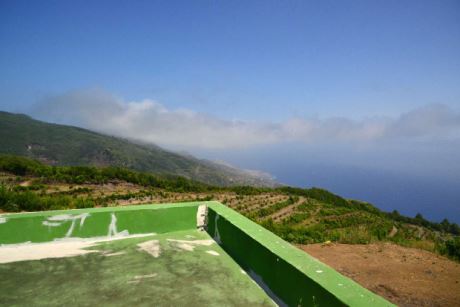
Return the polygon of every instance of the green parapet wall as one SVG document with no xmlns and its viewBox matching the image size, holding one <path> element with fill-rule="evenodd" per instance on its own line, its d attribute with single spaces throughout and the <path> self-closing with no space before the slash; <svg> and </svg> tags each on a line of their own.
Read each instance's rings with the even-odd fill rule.
<svg viewBox="0 0 460 307">
<path fill-rule="evenodd" d="M 113 236 L 127 234 L 163 233 L 196 228 L 196 214 L 199 203 L 184 203 L 180 204 L 144 205 L 133 206 L 104 208 L 51 211 L 2 215 L 0 222 L 0 244 L 13 244 L 29 242 L 34 243 L 44 242 L 67 238 L 84 238 Z"/>
<path fill-rule="evenodd" d="M 394 305 L 368 290 L 302 251 L 255 223 L 231 209 L 216 202 L 209 202 L 209 206 L 207 231 L 235 261 L 253 277 L 278 304 L 290 306 L 361 306 L 365 307 L 390 306 Z"/>
<path fill-rule="evenodd" d="M 198 206 L 204 204 L 208 205 L 207 231 L 234 260 L 259 284 L 272 299 L 280 305 L 297 306 L 393 306 L 392 304 L 369 291 L 255 223 L 231 209 L 217 202 L 210 201 L 186 203 L 99 208 L 11 214 L 0 215 L 0 244 L 37 243 L 63 239 L 119 236 L 154 233 L 158 234 L 197 228 L 197 216 Z"/>
</svg>

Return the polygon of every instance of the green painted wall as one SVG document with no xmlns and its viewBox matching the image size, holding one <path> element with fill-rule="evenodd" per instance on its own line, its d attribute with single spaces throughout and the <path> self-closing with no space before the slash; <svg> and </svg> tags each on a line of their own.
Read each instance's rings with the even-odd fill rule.
<svg viewBox="0 0 460 307">
<path fill-rule="evenodd" d="M 256 276 L 269 288 L 276 297 L 289 306 L 374 306 L 394 306 L 387 301 L 362 287 L 353 281 L 340 274 L 333 269 L 298 249 L 262 227 L 227 207 L 215 202 L 209 204 L 208 221 L 208 232 L 216 241 L 220 241 L 221 247 L 251 275 Z"/>
<path fill-rule="evenodd" d="M 2 215 L 3 223 L 0 223 L 0 244 L 11 244 L 29 242 L 44 242 L 67 237 L 87 238 L 114 235 L 113 230 L 110 234 L 110 226 L 115 216 L 117 232 L 127 231 L 131 234 L 162 233 L 196 228 L 196 221 L 197 203 L 185 203 L 183 204 L 157 205 L 150 205 L 108 208 L 74 210 L 56 211 Z"/>
</svg>

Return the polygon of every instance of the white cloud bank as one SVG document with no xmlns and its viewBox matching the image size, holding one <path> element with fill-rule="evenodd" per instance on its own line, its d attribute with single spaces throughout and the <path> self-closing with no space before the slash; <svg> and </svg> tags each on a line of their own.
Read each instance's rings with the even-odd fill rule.
<svg viewBox="0 0 460 307">
<path fill-rule="evenodd" d="M 37 117 L 59 123 L 73 124 L 105 133 L 178 148 L 203 149 L 216 149 L 245 148 L 257 145 L 275 144 L 284 142 L 319 143 L 353 142 L 360 143 L 397 139 L 423 140 L 460 139 L 460 112 L 444 105 L 430 105 L 407 112 L 396 118 L 380 117 L 366 119 L 358 121 L 344 118 L 311 119 L 293 118 L 281 123 L 268 123 L 224 120 L 185 109 L 172 110 L 153 100 L 146 99 L 141 101 L 125 101 L 99 89 L 92 89 L 69 92 L 63 95 L 46 98 L 36 105 L 32 113 Z"/>
</svg>

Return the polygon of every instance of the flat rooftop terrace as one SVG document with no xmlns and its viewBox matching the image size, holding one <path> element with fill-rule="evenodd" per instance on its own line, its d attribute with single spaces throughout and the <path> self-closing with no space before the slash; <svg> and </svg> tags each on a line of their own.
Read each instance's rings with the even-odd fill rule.
<svg viewBox="0 0 460 307">
<path fill-rule="evenodd" d="M 206 232 L 192 229 L 134 238 L 119 238 L 104 242 L 79 241 L 44 243 L 40 249 L 46 248 L 42 256 L 60 257 L 0 264 L 0 288 L 2 292 L 1 305 L 9 306 L 14 305 L 93 305 L 106 304 L 116 306 L 160 306 L 164 305 L 185 306 L 202 306 L 209 305 L 230 306 L 274 306 L 272 300 Z M 30 257 L 38 256 L 33 253 L 39 246 L 23 248 L 22 252 L 30 252 Z"/>
<path fill-rule="evenodd" d="M 65 305 L 156 306 L 336 306 L 392 306 L 389 302 L 372 293 L 227 207 L 215 202 L 134 206 L 0 215 L 0 305 L 10 306 Z"/>
</svg>

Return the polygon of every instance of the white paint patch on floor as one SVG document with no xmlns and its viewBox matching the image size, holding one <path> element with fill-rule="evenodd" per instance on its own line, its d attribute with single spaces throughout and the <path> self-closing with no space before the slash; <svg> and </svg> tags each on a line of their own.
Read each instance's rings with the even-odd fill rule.
<svg viewBox="0 0 460 307">
<path fill-rule="evenodd" d="M 127 282 L 127 283 L 131 284 L 135 283 L 133 284 L 137 284 L 141 281 L 139 280 L 130 280 L 128 281 Z"/>
<path fill-rule="evenodd" d="M 131 238 L 143 237 L 155 235 L 155 233 L 151 233 L 147 234 L 140 234 L 127 236 L 107 237 L 79 238 L 66 238 L 56 239 L 55 241 L 40 243 L 30 243 L 30 242 L 15 244 L 0 245 L 0 263 L 5 263 L 52 258 L 56 258 L 73 257 L 90 253 L 101 252 L 98 250 L 88 250 L 88 248 L 96 246 L 101 243 L 105 242 Z"/>
<path fill-rule="evenodd" d="M 153 273 L 153 274 L 142 275 L 138 275 L 134 276 L 134 279 L 141 279 L 152 278 L 157 276 L 157 273 Z"/>
<path fill-rule="evenodd" d="M 44 221 L 41 223 L 45 226 L 52 227 L 56 227 L 61 225 L 61 223 L 55 222 Z"/>
<path fill-rule="evenodd" d="M 207 250 L 206 253 L 216 256 L 219 256 L 220 254 L 218 252 L 211 250 Z"/>
<path fill-rule="evenodd" d="M 113 253 L 104 253 L 103 255 L 107 257 L 117 256 L 125 254 L 127 252 L 115 252 Z"/>
<path fill-rule="evenodd" d="M 205 240 L 183 240 L 167 239 L 167 241 L 174 242 L 185 243 L 194 245 L 209 246 L 215 243 L 215 241 L 211 239 Z"/>
<path fill-rule="evenodd" d="M 176 247 L 183 250 L 189 251 L 193 251 L 195 247 L 192 245 L 185 243 L 175 243 L 175 247 Z"/>
<path fill-rule="evenodd" d="M 198 246 L 209 246 L 215 243 L 215 241 L 213 240 L 183 240 L 167 239 L 167 241 L 171 243 L 174 247 L 184 250 L 188 251 L 192 251 Z"/>
<path fill-rule="evenodd" d="M 127 232 L 121 232 L 116 235 L 111 237 L 107 236 L 103 236 L 86 238 L 75 237 L 63 238 L 58 238 L 53 241 L 56 242 L 82 242 L 80 241 L 89 242 L 100 243 L 113 241 L 132 238 L 140 238 L 144 237 L 153 236 L 157 234 L 155 233 L 138 234 L 134 234 L 130 235 L 125 233 Z"/>
<path fill-rule="evenodd" d="M 151 241 L 147 241 L 137 244 L 137 247 L 138 245 L 140 251 L 143 251 L 148 253 L 153 256 L 153 257 L 158 258 L 161 252 L 159 240 L 149 240 Z"/>
<path fill-rule="evenodd" d="M 7 218 L 3 217 L 0 216 L 0 224 L 3 224 L 7 222 Z"/>
<path fill-rule="evenodd" d="M 51 258 L 59 258 L 83 255 L 90 253 L 99 252 L 96 250 L 87 250 L 85 249 L 95 245 L 95 243 L 82 241 L 78 242 L 68 242 L 63 241 L 59 242 L 52 242 L 33 244 L 21 244 L 10 246 L 4 246 L 0 247 L 0 263 L 6 263 L 30 260 L 37 260 Z"/>
<path fill-rule="evenodd" d="M 137 238 L 141 238 L 150 236 L 154 236 L 157 234 L 155 233 L 135 234 L 127 235 L 126 232 L 121 232 L 116 235 L 117 236 L 109 237 L 104 236 L 85 238 L 76 237 L 68 238 L 58 238 L 53 241 L 57 242 L 61 241 L 70 242 L 80 242 L 78 241 L 92 242 L 99 243 L 108 242 L 126 239 Z"/>
<path fill-rule="evenodd" d="M 157 273 L 152 273 L 154 274 L 141 275 L 137 275 L 133 277 L 134 278 L 130 280 L 126 283 L 133 284 L 137 284 L 141 282 L 142 280 L 147 279 L 153 278 L 157 276 Z"/>
</svg>

